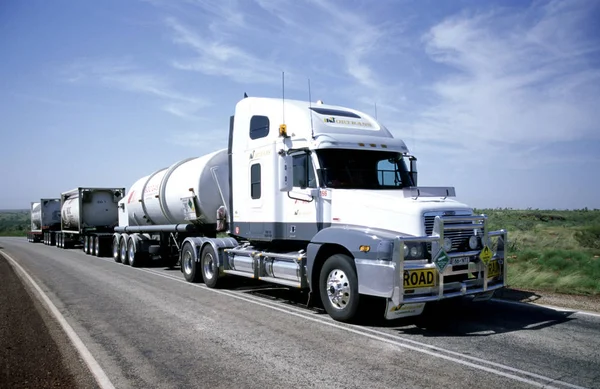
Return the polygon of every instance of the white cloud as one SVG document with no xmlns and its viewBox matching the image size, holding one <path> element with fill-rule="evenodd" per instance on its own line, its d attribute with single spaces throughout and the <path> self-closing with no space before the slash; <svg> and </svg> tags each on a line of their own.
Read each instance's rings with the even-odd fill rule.
<svg viewBox="0 0 600 389">
<path fill-rule="evenodd" d="M 446 73 L 429 88 L 437 99 L 436 104 L 422 111 L 417 122 L 412 124 L 417 137 L 422 140 L 441 139 L 449 143 L 457 143 L 470 150 L 482 149 L 508 153 L 514 145 L 532 145 L 594 138 L 599 140 L 600 104 L 600 71 L 589 64 L 589 53 L 598 53 L 598 42 L 578 33 L 588 15 L 588 6 L 572 2 L 553 2 L 541 8 L 533 7 L 521 15 L 498 10 L 471 16 L 465 13 L 449 18 L 434 26 L 424 38 L 425 47 L 432 60 L 453 69 L 452 73 Z"/>
<path fill-rule="evenodd" d="M 314 52 L 327 52 L 328 56 L 322 58 L 329 58 L 333 55 L 342 60 L 342 70 L 362 86 L 374 90 L 386 89 L 386 86 L 371 66 L 381 54 L 386 55 L 396 51 L 396 47 L 401 46 L 403 41 L 397 38 L 397 33 L 402 30 L 399 22 L 378 25 L 367 20 L 359 10 L 352 10 L 344 6 L 337 6 L 333 3 L 321 0 L 310 0 L 307 7 L 298 7 L 298 1 L 277 1 L 257 0 L 258 4 L 272 15 L 283 23 L 280 33 L 284 39 L 292 41 L 303 46 L 307 53 Z M 394 46 L 390 39 L 397 39 Z M 329 61 L 328 66 L 334 65 Z"/>
<path fill-rule="evenodd" d="M 162 109 L 167 112 L 183 118 L 196 118 L 195 114 L 201 109 L 211 105 L 209 101 L 203 98 L 182 93 L 175 90 L 168 79 L 153 73 L 146 72 L 133 65 L 130 60 L 90 59 L 83 58 L 76 61 L 66 68 L 65 72 L 67 80 L 72 83 L 96 82 L 105 86 L 130 92 L 143 94 L 156 97 L 166 101 Z"/>
<path fill-rule="evenodd" d="M 174 60 L 172 65 L 177 69 L 198 71 L 204 74 L 214 76 L 224 76 L 240 83 L 254 83 L 279 84 L 279 76 L 284 68 L 269 60 L 250 53 L 234 45 L 226 43 L 220 39 L 207 39 L 193 29 L 188 27 L 174 18 L 167 18 L 167 24 L 174 33 L 174 43 L 189 47 L 196 53 L 197 57 L 187 60 Z"/>
</svg>

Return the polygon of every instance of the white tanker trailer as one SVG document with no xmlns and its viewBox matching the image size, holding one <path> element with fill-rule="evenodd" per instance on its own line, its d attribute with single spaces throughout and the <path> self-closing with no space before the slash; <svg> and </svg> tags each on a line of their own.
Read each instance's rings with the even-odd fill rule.
<svg viewBox="0 0 600 389">
<path fill-rule="evenodd" d="M 506 230 L 488 231 L 486 215 L 474 215 L 472 208 L 453 199 L 454 187 L 417 187 L 416 161 L 402 140 L 394 138 L 384 126 L 368 114 L 344 107 L 299 101 L 249 97 L 238 102 L 229 123 L 228 147 L 197 158 L 186 159 L 137 180 L 124 198 L 118 201 L 118 226 L 114 228 L 112 249 L 114 261 L 138 267 L 147 259 L 164 259 L 171 267 L 179 263 L 185 279 L 190 282 L 202 281 L 210 288 L 218 287 L 225 276 L 246 277 L 309 291 L 309 303 L 318 300 L 333 319 L 350 322 L 358 317 L 367 295 L 382 300 L 382 312 L 387 319 L 419 315 L 428 302 L 464 296 L 479 300 L 490 299 L 495 290 L 504 287 L 506 271 L 505 250 Z"/>
<path fill-rule="evenodd" d="M 143 260 L 154 257 L 150 253 L 159 254 L 161 258 L 169 258 L 173 265 L 177 260 L 178 252 L 167 245 L 173 233 L 177 233 L 180 240 L 182 236 L 216 236 L 217 232 L 226 230 L 225 204 L 230 195 L 228 179 L 229 175 L 227 150 L 223 149 L 200 157 L 184 159 L 140 179 L 132 185 L 127 195 L 119 204 L 119 226 L 114 230 L 118 232 L 113 238 L 113 253 L 115 260 L 134 266 L 140 266 Z"/>
<path fill-rule="evenodd" d="M 32 202 L 30 206 L 30 213 L 31 223 L 30 230 L 27 234 L 27 238 L 29 242 L 42 242 L 47 245 L 55 245 L 55 231 L 60 229 L 60 198 L 47 198 L 45 199 L 41 199 L 40 202 Z"/>
<path fill-rule="evenodd" d="M 79 187 L 61 194 L 61 203 L 60 216 L 61 229 L 56 235 L 56 246 L 63 248 L 71 248 L 77 246 L 83 246 L 84 253 L 99 256 L 110 250 L 110 243 L 113 229 L 118 223 L 118 203 L 123 197 L 125 193 L 125 188 L 93 188 Z"/>
</svg>

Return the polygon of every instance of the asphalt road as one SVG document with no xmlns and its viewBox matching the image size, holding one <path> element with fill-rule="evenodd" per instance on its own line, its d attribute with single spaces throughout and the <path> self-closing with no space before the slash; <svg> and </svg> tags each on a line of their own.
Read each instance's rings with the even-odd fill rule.
<svg viewBox="0 0 600 389">
<path fill-rule="evenodd" d="M 79 250 L 67 250 L 31 243 L 19 238 L 0 238 L 0 247 L 20 264 L 50 298 L 116 388 L 277 388 L 281 387 L 350 388 L 519 388 L 523 387 L 600 388 L 600 317 L 492 302 L 481 305 L 455 304 L 441 306 L 418 319 L 406 319 L 394 322 L 374 321 L 358 326 L 338 323 L 322 312 L 299 305 L 302 296 L 263 284 L 236 282 L 226 289 L 214 290 L 184 281 L 181 272 L 160 267 L 136 269 L 116 263 L 112 259 L 87 256 Z"/>
</svg>

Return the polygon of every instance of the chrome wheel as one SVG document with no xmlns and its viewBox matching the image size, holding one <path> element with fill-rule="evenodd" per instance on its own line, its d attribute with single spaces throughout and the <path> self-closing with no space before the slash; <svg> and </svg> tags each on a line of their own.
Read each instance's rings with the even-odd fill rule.
<svg viewBox="0 0 600 389">
<path fill-rule="evenodd" d="M 187 250 L 183 252 L 182 260 L 182 264 L 184 272 L 188 275 L 192 273 L 193 267 L 193 257 L 191 251 Z"/>
<path fill-rule="evenodd" d="M 214 272 L 214 258 L 211 252 L 206 252 L 202 259 L 203 265 L 203 274 L 205 281 L 213 279 L 215 275 Z"/>
<path fill-rule="evenodd" d="M 127 244 L 125 240 L 123 238 L 120 243 L 120 254 L 121 262 L 126 265 L 128 264 L 127 253 Z"/>
<path fill-rule="evenodd" d="M 135 248 L 132 240 L 130 238 L 128 245 L 128 249 L 129 255 L 128 259 L 131 265 L 133 265 L 135 262 Z"/>
<path fill-rule="evenodd" d="M 113 247 L 113 258 L 115 261 L 116 262 L 120 262 L 119 251 L 119 239 L 118 237 L 114 237 L 113 240 L 112 249 Z"/>
<path fill-rule="evenodd" d="M 351 295 L 351 289 L 349 280 L 345 273 L 340 269 L 334 269 L 328 274 L 326 287 L 327 295 L 332 306 L 338 309 L 343 309 L 350 303 Z"/>
<path fill-rule="evenodd" d="M 100 256 L 100 238 L 98 237 L 96 237 L 94 241 L 94 255 L 96 256 Z"/>
</svg>

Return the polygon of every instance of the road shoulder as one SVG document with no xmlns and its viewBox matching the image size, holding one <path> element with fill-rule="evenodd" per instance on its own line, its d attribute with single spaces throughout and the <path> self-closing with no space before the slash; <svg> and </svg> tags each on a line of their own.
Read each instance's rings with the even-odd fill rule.
<svg viewBox="0 0 600 389">
<path fill-rule="evenodd" d="M 16 273 L 5 257 L 0 254 L 0 315 L 0 367 L 0 379 L 10 388 L 50 387 L 99 388 L 92 375 L 60 326 Z"/>
</svg>

